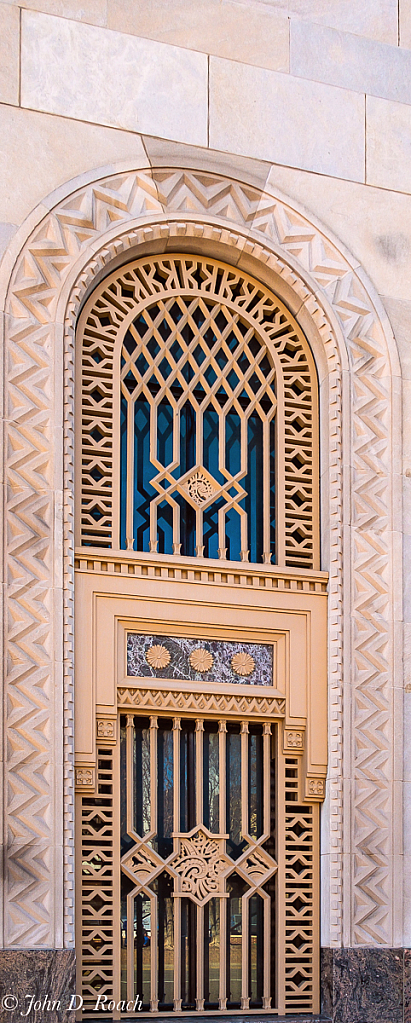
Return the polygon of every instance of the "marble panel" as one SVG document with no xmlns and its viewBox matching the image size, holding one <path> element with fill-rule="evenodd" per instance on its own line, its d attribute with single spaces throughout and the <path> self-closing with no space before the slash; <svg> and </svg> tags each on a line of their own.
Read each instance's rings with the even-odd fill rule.
<svg viewBox="0 0 411 1023">
<path fill-rule="evenodd" d="M 216 684 L 224 683 L 273 686 L 273 646 L 269 644 L 260 644 L 202 640 L 176 637 L 151 636 L 129 633 L 127 639 L 127 675 L 132 676 L 167 678 Z M 154 646 L 158 646 L 170 656 L 164 667 L 150 663 L 150 651 Z M 242 655 L 249 660 L 244 672 L 233 670 L 232 659 L 237 655 Z M 201 657 L 205 657 L 204 669 L 201 663 Z M 200 662 L 198 669 L 196 663 L 196 655 Z"/>
<path fill-rule="evenodd" d="M 388 948 L 350 948 L 333 950 L 333 1023 L 403 1023 L 403 950 Z"/>
<path fill-rule="evenodd" d="M 411 105 L 397 103 L 373 97 L 366 97 L 367 121 L 366 139 L 367 155 L 367 183 L 404 192 L 411 193 Z"/>
<path fill-rule="evenodd" d="M 21 101 L 23 106 L 82 120 L 150 134 L 198 145 L 207 145 L 207 90 L 208 68 L 206 55 L 166 44 L 73 21 L 27 11 L 22 11 Z"/>
<path fill-rule="evenodd" d="M 46 950 L 37 948 L 24 950 L 0 950 L 0 991 L 3 997 L 8 997 L 9 1011 L 2 1014 L 2 1019 L 11 1021 L 19 1019 L 23 1016 L 27 1023 L 38 1023 L 42 1020 L 52 1023 L 74 1023 L 75 1013 L 69 1010 L 71 999 L 75 992 L 75 950 Z M 39 1002 L 40 1008 L 35 1009 Z"/>
<path fill-rule="evenodd" d="M 333 1007 L 333 949 L 329 948 L 321 948 L 320 959 L 320 979 L 321 989 L 320 993 L 321 1005 L 321 1014 L 332 1019 Z"/>
<path fill-rule="evenodd" d="M 259 1 L 275 9 L 287 10 L 290 16 L 295 14 L 302 18 L 348 32 L 382 41 L 393 45 L 397 45 L 398 21 L 398 0 L 348 0 L 317 0 L 263 0 Z M 403 5 L 409 0 L 402 0 Z"/>
<path fill-rule="evenodd" d="M 404 993 L 403 1016 L 403 1023 L 411 1023 L 411 949 L 405 948 L 404 951 Z"/>
<path fill-rule="evenodd" d="M 351 34 L 301 20 L 290 20 L 290 74 L 327 83 L 356 91 L 405 103 L 411 103 L 411 52 Z"/>
<path fill-rule="evenodd" d="M 183 0 L 140 0 L 132 5 L 129 0 L 110 0 L 108 11 L 108 27 L 114 29 L 158 40 L 263 67 L 286 71 L 289 67 L 289 24 L 287 14 L 251 5 L 243 6 L 229 0 L 202 0 L 201 4 L 193 4 Z"/>
<path fill-rule="evenodd" d="M 364 97 L 356 93 L 315 82 L 309 82 L 275 72 L 217 58 L 210 57 L 210 146 L 241 155 L 295 166 L 325 174 L 358 180 L 364 180 Z"/>
<path fill-rule="evenodd" d="M 2 138 L 8 141 L 0 147 L 0 177 L 2 184 L 0 195 L 0 221 L 11 224 L 19 224 L 44 197 L 71 178 L 101 167 L 110 167 L 119 160 L 129 161 L 136 167 L 147 167 L 148 161 L 140 136 L 136 134 L 4 105 L 0 105 L 0 130 Z"/>
<path fill-rule="evenodd" d="M 0 4 L 0 103 L 19 104 L 19 59 L 20 37 L 20 16 L 18 8 L 5 4 Z"/>
</svg>

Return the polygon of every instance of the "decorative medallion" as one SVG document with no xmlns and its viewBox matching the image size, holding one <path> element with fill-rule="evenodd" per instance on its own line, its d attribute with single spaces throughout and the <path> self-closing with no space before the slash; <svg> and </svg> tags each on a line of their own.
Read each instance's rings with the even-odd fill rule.
<svg viewBox="0 0 411 1023">
<path fill-rule="evenodd" d="M 212 668 L 214 659 L 211 653 L 207 650 L 203 648 L 197 648 L 192 651 L 189 657 L 190 664 L 195 671 L 202 673 L 208 672 Z"/>
<path fill-rule="evenodd" d="M 195 505 L 200 506 L 204 505 L 219 489 L 218 485 L 210 474 L 204 468 L 200 467 L 193 472 L 188 478 L 185 478 L 181 484 L 181 490 L 184 491 Z"/>
<path fill-rule="evenodd" d="M 171 659 L 170 653 L 165 646 L 159 644 L 155 644 L 148 649 L 146 653 L 146 660 L 151 667 L 157 669 L 163 669 L 167 667 Z"/>
<path fill-rule="evenodd" d="M 95 781 L 95 773 L 94 768 L 79 767 L 75 769 L 75 780 L 76 786 L 80 788 L 87 787 L 94 787 Z"/>
<path fill-rule="evenodd" d="M 204 900 L 216 894 L 220 888 L 221 877 L 227 865 L 225 860 L 222 856 L 218 842 L 210 839 L 201 830 L 192 836 L 181 839 L 180 850 L 170 864 L 180 877 L 181 892 L 191 896 L 200 901 Z"/>
<path fill-rule="evenodd" d="M 156 678 L 161 672 L 161 677 L 182 681 L 203 681 L 208 684 L 222 684 L 272 687 L 274 683 L 274 644 L 242 642 L 221 639 L 213 640 L 207 636 L 187 637 L 179 636 L 127 633 L 127 675 L 132 676 Z M 160 661 L 156 655 L 160 650 L 162 656 Z"/>
<path fill-rule="evenodd" d="M 234 672 L 241 676 L 248 676 L 254 671 L 255 665 L 254 658 L 249 654 L 245 652 L 239 652 L 234 654 L 231 660 L 231 665 Z"/>
</svg>

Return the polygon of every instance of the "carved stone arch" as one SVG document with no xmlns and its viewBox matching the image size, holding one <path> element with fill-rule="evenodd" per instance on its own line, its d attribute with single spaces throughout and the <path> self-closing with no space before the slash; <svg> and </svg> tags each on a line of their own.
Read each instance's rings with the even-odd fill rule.
<svg viewBox="0 0 411 1023">
<path fill-rule="evenodd" d="M 93 284 L 132 253 L 191 249 L 223 256 L 268 283 L 288 305 L 312 344 L 330 420 L 323 443 L 323 491 L 328 519 L 324 529 L 324 561 L 330 573 L 330 711 L 332 750 L 325 822 L 332 818 L 329 846 L 335 885 L 324 944 L 399 944 L 399 872 L 394 861 L 392 826 L 392 783 L 394 768 L 394 688 L 399 670 L 392 640 L 400 612 L 394 604 L 393 579 L 398 593 L 402 566 L 397 544 L 399 504 L 395 489 L 399 453 L 393 442 L 398 421 L 398 360 L 388 321 L 361 268 L 323 230 L 283 198 L 213 173 L 165 169 L 127 172 L 87 183 L 59 199 L 28 234 L 10 274 L 6 257 L 7 294 L 5 307 L 6 397 L 6 658 L 9 672 L 5 682 L 7 763 L 5 786 L 6 906 L 3 945 L 23 947 L 73 945 L 72 658 L 73 624 L 73 520 L 72 497 L 73 433 L 73 336 L 77 313 Z M 65 805 L 64 872 L 65 922 L 50 893 L 50 879 L 63 878 L 63 849 L 59 778 L 64 778 Z M 352 806 L 342 807 L 342 771 L 352 777 Z M 353 687 L 343 726 L 343 678 Z M 343 853 L 345 862 L 344 899 L 354 901 L 343 922 Z M 53 722 L 60 721 L 64 694 L 64 742 Z M 64 591 L 64 648 L 60 637 Z M 62 558 L 62 520 L 66 539 Z"/>
</svg>

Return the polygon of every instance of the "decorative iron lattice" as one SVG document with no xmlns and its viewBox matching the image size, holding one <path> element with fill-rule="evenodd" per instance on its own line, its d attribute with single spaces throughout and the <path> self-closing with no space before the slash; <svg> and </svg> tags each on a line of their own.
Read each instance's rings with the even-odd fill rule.
<svg viewBox="0 0 411 1023">
<path fill-rule="evenodd" d="M 114 750 L 99 749 L 97 796 L 82 797 L 80 870 L 82 881 L 80 898 L 82 975 L 85 1018 L 92 1018 L 98 994 L 117 1003 L 119 1015 L 136 1016 L 134 1006 L 139 997 L 144 1012 L 219 1011 L 318 1012 L 318 870 L 317 808 L 299 802 L 298 759 L 283 755 L 275 734 L 276 723 L 181 717 L 143 716 L 127 713 L 121 717 L 118 742 Z M 114 813 L 112 798 L 112 754 L 115 759 L 114 775 L 120 779 L 120 796 Z"/>
<path fill-rule="evenodd" d="M 314 365 L 308 343 L 286 307 L 259 282 L 227 265 L 201 257 L 176 255 L 139 260 L 116 272 L 95 290 L 80 317 L 80 374 L 82 428 L 78 461 L 81 466 L 80 504 L 78 510 L 79 541 L 85 546 L 123 548 L 268 563 L 304 568 L 318 568 L 318 455 L 317 388 Z"/>
<path fill-rule="evenodd" d="M 114 866 L 113 829 L 113 753 L 111 748 L 98 748 L 97 795 L 83 795 L 78 797 L 79 838 L 77 847 L 81 882 L 81 904 L 78 914 L 78 936 L 77 947 L 81 949 L 81 971 L 80 984 L 84 1000 L 84 1012 L 93 1011 L 99 994 L 112 996 L 114 981 L 114 942 L 115 920 L 118 916 L 118 909 L 114 906 L 113 875 Z"/>
<path fill-rule="evenodd" d="M 285 938 L 285 1002 L 287 1011 L 300 1012 L 315 1012 L 313 1005 L 317 989 L 319 968 L 318 957 L 318 908 L 313 901 L 318 899 L 318 867 L 315 853 L 318 846 L 318 807 L 299 803 L 298 758 L 285 757 L 285 764 Z"/>
</svg>

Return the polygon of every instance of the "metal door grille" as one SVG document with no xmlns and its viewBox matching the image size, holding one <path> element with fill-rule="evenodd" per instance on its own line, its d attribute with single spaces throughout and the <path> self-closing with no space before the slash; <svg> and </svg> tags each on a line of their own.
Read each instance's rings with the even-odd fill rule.
<svg viewBox="0 0 411 1023">
<path fill-rule="evenodd" d="M 121 718 L 120 741 L 114 750 L 99 748 L 97 797 L 81 797 L 81 891 L 79 909 L 81 933 L 84 1016 L 92 1016 L 98 995 L 105 995 L 119 1006 L 114 1018 L 133 1015 L 129 1006 L 138 997 L 143 1001 L 143 1012 L 292 1012 L 318 1012 L 318 807 L 299 802 L 299 758 L 281 755 L 277 723 L 156 717 L 144 718 L 130 714 Z"/>
<path fill-rule="evenodd" d="M 268 563 L 300 568 L 317 568 L 319 564 L 317 383 L 313 359 L 307 341 L 284 304 L 256 280 L 226 264 L 195 256 L 174 255 L 141 259 L 118 271 L 95 290 L 81 317 L 78 373 L 82 422 L 79 437 L 78 537 L 81 545 Z"/>
</svg>

